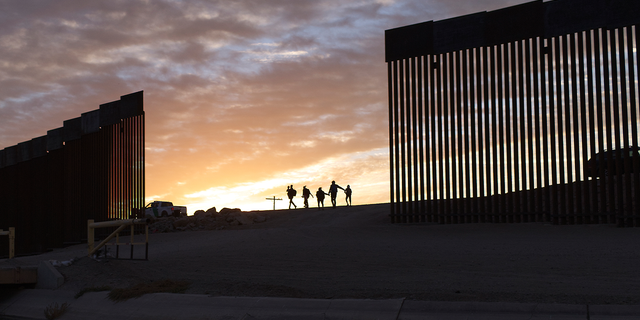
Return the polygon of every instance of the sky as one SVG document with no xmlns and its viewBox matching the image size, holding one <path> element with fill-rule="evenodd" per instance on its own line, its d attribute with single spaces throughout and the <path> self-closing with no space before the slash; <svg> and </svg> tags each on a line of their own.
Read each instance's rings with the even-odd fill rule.
<svg viewBox="0 0 640 320">
<path fill-rule="evenodd" d="M 321 186 L 326 192 L 332 180 L 343 187 L 352 186 L 354 205 L 389 202 L 388 100 L 386 66 L 384 55 L 384 30 L 411 24 L 498 9 L 527 2 L 520 0 L 275 0 L 204 1 L 136 0 L 97 1 L 75 0 L 40 1 L 30 0 L 0 0 L 0 149 L 46 134 L 48 130 L 61 127 L 64 120 L 75 118 L 123 95 L 143 90 L 146 127 L 146 201 L 164 200 L 187 206 L 189 214 L 201 209 L 230 207 L 245 210 L 267 210 L 273 208 L 272 196 L 284 199 L 276 202 L 276 208 L 287 208 L 286 187 L 293 184 L 300 196 L 304 184 L 314 192 Z M 302 198 L 296 197 L 296 205 L 302 207 Z M 338 204 L 345 204 L 341 193 Z"/>
</svg>

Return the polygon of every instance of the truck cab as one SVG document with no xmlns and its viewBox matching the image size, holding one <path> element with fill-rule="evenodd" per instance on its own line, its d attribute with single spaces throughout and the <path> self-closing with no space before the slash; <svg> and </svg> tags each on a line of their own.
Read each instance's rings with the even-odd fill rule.
<svg viewBox="0 0 640 320">
<path fill-rule="evenodd" d="M 156 218 L 173 216 L 176 217 L 187 216 L 187 211 L 186 207 L 182 206 L 175 206 L 172 202 L 166 201 L 153 201 L 145 206 L 145 217 L 150 218 Z"/>
</svg>

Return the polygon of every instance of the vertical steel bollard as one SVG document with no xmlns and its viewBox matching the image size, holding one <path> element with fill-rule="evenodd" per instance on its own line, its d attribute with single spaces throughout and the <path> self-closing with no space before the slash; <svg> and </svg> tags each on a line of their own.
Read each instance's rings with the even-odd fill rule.
<svg viewBox="0 0 640 320">
<path fill-rule="evenodd" d="M 93 219 L 89 219 L 87 222 L 87 230 L 88 248 L 88 252 L 91 253 L 93 251 L 95 238 L 94 235 L 94 230 L 91 226 L 94 222 L 94 220 Z"/>
<path fill-rule="evenodd" d="M 9 259 L 12 259 L 15 255 L 15 227 L 10 227 L 9 230 L 9 243 L 10 247 L 9 252 Z"/>
<path fill-rule="evenodd" d="M 134 226 L 132 223 L 130 230 L 131 231 L 130 238 L 130 259 L 133 259 L 134 244 Z"/>
</svg>

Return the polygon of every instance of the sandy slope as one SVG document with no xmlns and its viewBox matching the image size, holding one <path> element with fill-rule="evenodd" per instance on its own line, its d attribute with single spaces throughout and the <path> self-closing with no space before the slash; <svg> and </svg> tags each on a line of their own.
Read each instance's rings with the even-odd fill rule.
<svg viewBox="0 0 640 320">
<path fill-rule="evenodd" d="M 542 224 L 397 225 L 388 223 L 388 204 L 367 206 L 343 207 L 321 211 L 314 209 L 269 211 L 267 222 L 218 230 L 165 233 L 150 235 L 150 261 L 111 260 L 100 262 L 84 257 L 86 245 L 80 245 L 33 257 L 23 257 L 3 264 L 26 265 L 49 259 L 67 260 L 73 257 L 83 257 L 70 266 L 57 268 L 68 280 L 59 290 L 79 290 L 85 287 L 108 285 L 114 287 L 122 287 L 140 282 L 164 279 L 189 280 L 192 284 L 188 293 L 235 296 L 274 296 L 324 298 L 389 298 L 404 297 L 421 300 L 541 302 L 549 303 L 600 304 L 640 304 L 640 229 L 628 228 L 620 229 L 610 225 L 555 226 Z"/>
</svg>

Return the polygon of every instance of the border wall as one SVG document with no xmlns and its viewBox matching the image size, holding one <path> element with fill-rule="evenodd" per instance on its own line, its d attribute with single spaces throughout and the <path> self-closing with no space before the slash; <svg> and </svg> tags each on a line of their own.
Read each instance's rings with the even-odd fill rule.
<svg viewBox="0 0 640 320">
<path fill-rule="evenodd" d="M 391 221 L 400 223 L 427 222 L 451 223 L 484 222 L 547 222 L 557 224 L 614 223 L 620 226 L 640 226 L 640 170 L 637 151 L 630 156 L 639 145 L 639 42 L 640 0 L 556 0 L 547 2 L 535 1 L 494 11 L 477 13 L 440 21 L 432 21 L 386 30 L 385 37 L 389 100 L 390 174 Z M 608 169 L 594 162 L 605 157 L 616 159 Z"/>
<path fill-rule="evenodd" d="M 118 219 L 128 219 L 132 208 L 144 208 L 145 148 L 145 126 L 143 104 L 143 91 L 122 96 L 119 100 L 100 105 L 99 109 L 84 113 L 79 117 L 64 121 L 63 127 L 47 131 L 46 135 L 0 150 L 0 229 L 16 228 L 15 249 L 17 255 L 40 253 L 50 249 L 85 242 L 87 238 L 87 220 L 104 221 Z M 8 256 L 8 246 L 0 240 L 0 256 Z"/>
</svg>

